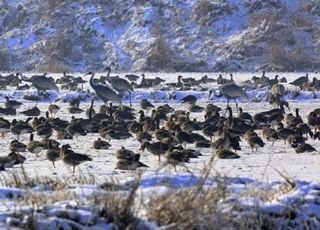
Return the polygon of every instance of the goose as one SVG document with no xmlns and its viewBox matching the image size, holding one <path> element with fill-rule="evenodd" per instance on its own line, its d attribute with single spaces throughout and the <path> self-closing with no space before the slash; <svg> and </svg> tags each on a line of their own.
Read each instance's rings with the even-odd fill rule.
<svg viewBox="0 0 320 230">
<path fill-rule="evenodd" d="M 10 122 L 7 120 L 1 117 L 0 118 L 0 132 L 2 137 L 4 138 L 6 134 L 10 132 Z"/>
<path fill-rule="evenodd" d="M 191 112 L 200 113 L 204 111 L 206 109 L 201 106 L 197 105 L 193 103 L 192 102 L 189 106 L 188 110 Z"/>
<path fill-rule="evenodd" d="M 131 134 L 136 134 L 140 132 L 142 132 L 143 124 L 138 122 L 134 120 L 135 121 L 130 122 L 128 125 L 128 129 Z"/>
<path fill-rule="evenodd" d="M 49 141 L 49 145 L 48 148 L 46 152 L 46 158 L 51 162 L 52 162 L 54 168 L 56 168 L 55 163 L 56 160 L 57 162 L 60 158 L 60 149 L 52 146 L 52 145 Z"/>
<path fill-rule="evenodd" d="M 246 132 L 244 136 L 245 136 L 246 141 L 247 141 L 251 148 L 253 154 L 253 151 L 255 147 L 257 151 L 258 146 L 259 147 L 264 147 L 265 144 L 259 136 L 254 132 L 250 130 Z"/>
<path fill-rule="evenodd" d="M 298 78 L 292 82 L 288 83 L 290 84 L 301 88 L 303 84 L 304 84 L 308 83 L 309 79 L 308 76 L 308 72 L 306 75 Z"/>
<path fill-rule="evenodd" d="M 53 133 L 53 130 L 50 124 L 44 124 L 37 126 L 35 129 L 38 136 L 44 139 L 47 139 L 51 137 Z"/>
<path fill-rule="evenodd" d="M 283 124 L 281 123 L 279 123 L 278 127 L 277 132 L 279 139 L 283 139 L 285 144 L 286 144 L 286 141 L 289 135 L 293 135 L 294 133 L 294 131 L 293 130 L 288 128 L 284 128 Z"/>
<path fill-rule="evenodd" d="M 218 133 L 219 129 L 220 128 L 214 125 L 206 125 L 202 130 L 203 134 L 208 137 L 209 137 L 212 142 L 212 137 L 216 134 Z"/>
<path fill-rule="evenodd" d="M 147 111 L 155 107 L 154 106 L 154 105 L 150 103 L 147 99 L 143 99 L 142 101 L 141 99 L 140 105 L 143 110 L 147 110 Z"/>
<path fill-rule="evenodd" d="M 36 106 L 33 107 L 33 108 L 23 111 L 20 112 L 20 114 L 22 114 L 26 116 L 31 117 L 39 116 L 41 113 L 40 109 Z"/>
<path fill-rule="evenodd" d="M 140 159 L 140 155 L 138 154 L 136 154 L 134 160 L 131 160 L 119 159 L 116 164 L 116 169 L 123 170 L 136 170 L 137 168 L 144 167 L 150 167 L 146 165 L 139 161 Z"/>
<path fill-rule="evenodd" d="M 180 102 L 183 104 L 186 103 L 191 104 L 195 104 L 197 101 L 197 97 L 193 95 L 189 95 L 185 96 L 184 98 L 182 98 Z"/>
<path fill-rule="evenodd" d="M 212 143 L 210 143 L 212 142 L 206 139 L 201 139 L 203 140 L 199 140 L 195 141 L 195 147 L 200 148 L 210 148 Z"/>
<path fill-rule="evenodd" d="M 189 134 L 194 131 L 198 131 L 202 129 L 202 123 L 196 121 L 196 119 L 192 120 L 192 121 L 188 119 L 180 124 L 180 126 L 182 130 L 183 131 L 188 133 Z M 176 127 L 175 127 L 176 129 L 178 128 Z"/>
<path fill-rule="evenodd" d="M 38 157 L 38 154 L 43 150 L 45 146 L 40 142 L 38 141 L 34 141 L 34 136 L 31 132 L 30 137 L 30 141 L 27 145 L 27 150 L 32 153 L 36 154 L 36 157 Z"/>
<path fill-rule="evenodd" d="M 57 134 L 56 132 L 57 140 L 73 139 L 73 136 L 69 134 L 66 130 L 62 129 L 60 129 L 56 130 Z"/>
<path fill-rule="evenodd" d="M 210 90 L 209 93 L 209 99 L 211 96 L 213 92 L 216 97 L 220 97 L 225 96 L 227 100 L 227 106 L 229 106 L 229 100 L 232 99 L 235 101 L 237 109 L 238 109 L 238 105 L 236 99 L 241 98 L 243 98 L 249 101 L 249 98 L 245 91 L 239 86 L 233 83 L 229 83 L 231 84 L 224 84 L 219 88 L 220 92 L 220 94 L 217 94 L 215 90 Z"/>
<path fill-rule="evenodd" d="M 140 162 L 140 154 L 136 154 L 132 151 L 123 147 L 122 147 L 116 151 L 116 156 L 118 160 L 117 164 L 116 165 L 116 169 L 125 170 L 134 170 L 140 167 L 148 167 L 148 166 Z"/>
<path fill-rule="evenodd" d="M 86 109 L 85 113 L 87 118 L 91 119 L 95 116 L 96 112 L 94 109 L 94 103 L 96 99 L 95 97 L 92 97 L 90 105 L 91 106 L 87 109 Z"/>
<path fill-rule="evenodd" d="M 312 133 L 311 129 L 308 124 L 302 122 L 298 124 L 297 124 L 296 128 L 300 130 L 302 134 L 305 134 L 306 135 L 306 139 L 307 137 L 308 133 L 310 137 L 313 138 L 313 131 Z"/>
<path fill-rule="evenodd" d="M 273 129 L 268 127 L 264 127 L 262 130 L 262 136 L 267 140 L 271 142 L 272 142 L 272 146 L 273 146 L 275 141 L 279 139 L 278 135 L 276 131 L 276 130 Z"/>
<path fill-rule="evenodd" d="M 26 161 L 26 157 L 25 157 L 22 155 L 14 151 L 11 151 L 8 155 L 8 157 L 14 161 L 14 165 L 21 164 L 22 164 Z"/>
<path fill-rule="evenodd" d="M 92 160 L 88 155 L 77 153 L 70 149 L 72 147 L 68 144 L 65 144 L 64 146 L 63 144 L 60 150 L 60 159 L 63 160 L 64 163 L 73 167 L 73 171 L 71 172 L 75 173 L 75 167 L 80 164 L 86 161 L 92 161 Z"/>
<path fill-rule="evenodd" d="M 188 156 L 185 152 L 181 152 L 180 150 L 169 150 L 166 154 L 166 161 L 162 164 L 158 170 L 167 166 L 167 165 L 171 165 L 174 167 L 175 173 L 176 171 L 177 173 L 176 166 L 180 166 L 184 168 L 189 172 L 191 172 L 185 164 L 190 162 L 190 160 Z"/>
<path fill-rule="evenodd" d="M 108 142 L 101 140 L 101 138 L 96 139 L 98 140 L 94 140 L 93 144 L 93 148 L 96 149 L 109 149 L 110 145 L 111 146 Z"/>
<path fill-rule="evenodd" d="M 78 107 L 75 107 L 71 106 L 73 107 L 68 107 L 67 109 L 70 114 L 79 114 L 83 112 L 84 110 Z"/>
<path fill-rule="evenodd" d="M 141 148 L 143 152 L 146 148 L 151 154 L 158 156 L 158 161 L 161 161 L 161 155 L 167 154 L 166 153 L 169 149 L 169 145 L 161 142 L 157 142 L 151 143 L 148 141 L 146 141 L 146 143 L 145 141 L 141 147 Z"/>
<path fill-rule="evenodd" d="M 271 90 L 271 94 L 274 96 L 274 100 L 276 104 L 279 104 L 280 101 L 283 101 L 283 98 L 286 92 L 285 88 L 282 84 L 278 83 L 276 83 L 276 84 L 272 86 Z M 268 100 L 270 103 L 271 98 L 269 98 Z"/>
<path fill-rule="evenodd" d="M 16 109 L 12 108 L 1 108 L 0 106 L 0 116 L 17 115 L 15 114 L 17 114 Z"/>
<path fill-rule="evenodd" d="M 109 76 L 111 72 L 111 68 L 109 67 L 108 67 L 104 70 L 108 72 L 107 76 L 107 80 L 115 90 L 119 92 L 121 96 L 125 91 L 129 92 L 130 106 L 130 107 L 132 106 L 131 99 L 131 95 L 134 90 L 131 84 L 126 80 L 122 78 L 111 79 Z"/>
<path fill-rule="evenodd" d="M 274 79 L 270 79 L 269 82 L 269 84 L 271 88 L 275 85 L 278 84 L 279 80 L 278 81 L 279 75 L 275 75 L 275 78 Z"/>
<path fill-rule="evenodd" d="M 16 159 L 11 158 L 13 157 L 5 156 L 0 156 L 0 171 L 4 171 L 6 167 L 7 168 L 10 168 L 14 166 L 16 162 Z"/>
<path fill-rule="evenodd" d="M 252 126 L 248 124 L 243 120 L 242 119 L 233 117 L 233 115 L 231 107 L 227 106 L 226 110 L 227 110 L 229 114 L 228 121 L 231 129 L 238 131 L 243 134 L 244 133 L 250 129 L 252 128 Z"/>
<path fill-rule="evenodd" d="M 13 100 L 10 100 L 8 96 L 5 96 L 6 101 L 5 102 L 4 104 L 6 108 L 9 108 L 16 109 L 20 108 L 23 103 Z"/>
<path fill-rule="evenodd" d="M 251 123 L 253 120 L 252 116 L 248 113 L 247 112 L 243 112 L 243 111 L 242 107 L 239 107 L 239 109 L 238 118 L 247 122 Z"/>
<path fill-rule="evenodd" d="M 181 126 L 177 126 L 177 129 L 175 133 L 175 137 L 178 142 L 181 145 L 179 146 L 184 145 L 185 148 L 187 144 L 193 144 L 194 142 L 193 140 L 187 132 L 181 131 L 183 130 L 179 127 Z"/>
<path fill-rule="evenodd" d="M 58 112 L 60 109 L 61 108 L 57 105 L 55 104 L 51 104 L 48 106 L 48 110 L 51 115 L 51 117 L 55 116 Z"/>
<path fill-rule="evenodd" d="M 132 137 L 132 135 L 126 130 L 120 129 L 116 127 L 103 127 L 99 129 L 99 133 L 101 137 L 109 141 L 110 143 L 111 139 L 123 140 Z"/>
<path fill-rule="evenodd" d="M 229 150 L 225 149 L 218 149 L 216 152 L 216 156 L 220 159 L 237 159 L 241 157 L 237 154 Z"/>
<path fill-rule="evenodd" d="M 136 133 L 135 138 L 142 144 L 146 142 L 147 141 L 151 141 L 152 139 L 152 135 L 147 132 L 141 132 L 143 131 Z"/>
<path fill-rule="evenodd" d="M 17 137 L 19 141 L 19 136 L 21 136 L 21 135 L 34 132 L 33 128 L 28 124 L 27 123 L 19 122 L 18 123 L 16 119 L 13 119 L 11 123 L 10 130 L 12 134 L 17 136 Z M 28 118 L 27 121 L 31 119 L 32 118 Z"/>
<path fill-rule="evenodd" d="M 24 143 L 18 141 L 18 140 L 14 140 L 10 142 L 10 146 L 9 147 L 10 151 L 15 152 L 25 152 L 27 147 Z"/>
<path fill-rule="evenodd" d="M 71 124 L 66 127 L 66 130 L 69 135 L 74 136 L 78 139 L 78 136 L 86 136 L 87 134 L 87 133 L 79 123 L 75 122 L 71 122 Z"/>
<path fill-rule="evenodd" d="M 59 92 L 59 90 L 52 77 L 46 77 L 47 73 L 46 73 L 42 75 L 34 75 L 30 77 L 32 78 L 27 78 L 23 76 L 20 78 L 24 81 L 31 82 L 34 87 L 39 91 L 44 90 L 42 91 L 51 90 L 57 90 L 55 91 Z"/>
<path fill-rule="evenodd" d="M 154 135 L 157 140 L 161 142 L 167 143 L 171 141 L 172 136 L 171 132 L 167 130 L 164 127 L 160 129 L 156 129 Z"/>
<path fill-rule="evenodd" d="M 227 129 L 228 129 L 227 125 L 224 125 L 223 127 L 223 131 L 221 137 L 219 138 L 211 144 L 211 147 L 217 149 L 217 150 L 222 149 L 228 149 L 230 148 L 231 140 L 230 142 L 230 137 Z"/>
<path fill-rule="evenodd" d="M 130 81 L 132 82 L 136 82 L 140 77 L 140 76 L 133 74 L 126 74 L 125 77 L 126 78 Z"/>
<path fill-rule="evenodd" d="M 120 95 L 110 88 L 108 86 L 95 83 L 94 80 L 94 73 L 90 72 L 89 72 L 85 75 L 91 75 L 90 80 L 90 85 L 93 89 L 98 97 L 99 97 L 106 105 L 108 101 L 111 101 L 119 103 L 122 107 L 122 99 L 121 95 Z"/>
<path fill-rule="evenodd" d="M 317 150 L 309 144 L 305 143 L 302 143 L 298 144 L 293 144 L 291 145 L 295 150 L 296 153 L 313 152 L 316 152 Z"/>
</svg>

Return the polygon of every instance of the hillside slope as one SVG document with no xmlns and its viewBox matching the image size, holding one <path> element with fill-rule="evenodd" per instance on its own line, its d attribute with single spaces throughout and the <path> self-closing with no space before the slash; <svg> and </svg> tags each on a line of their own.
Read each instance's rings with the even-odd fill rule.
<svg viewBox="0 0 320 230">
<path fill-rule="evenodd" d="M 317 0 L 196 0 L 187 1 L 183 0 L 91 0 L 72 1 L 46 0 L 5 0 L 0 2 L 0 70 L 5 71 L 21 70 L 26 71 L 83 71 L 90 70 L 99 71 L 112 62 L 117 70 L 128 71 L 255 71 L 263 69 L 277 71 L 318 71 L 320 67 L 320 6 Z"/>
</svg>

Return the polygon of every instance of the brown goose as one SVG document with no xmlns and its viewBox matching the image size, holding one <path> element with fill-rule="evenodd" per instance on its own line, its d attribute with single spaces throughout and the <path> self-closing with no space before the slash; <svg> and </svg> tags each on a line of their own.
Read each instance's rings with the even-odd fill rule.
<svg viewBox="0 0 320 230">
<path fill-rule="evenodd" d="M 166 153 L 169 149 L 169 145 L 161 142 L 157 142 L 151 143 L 147 141 L 147 142 L 144 143 L 141 148 L 144 151 L 146 149 L 152 154 L 158 156 L 158 161 L 161 161 L 161 155 L 167 154 Z"/>
<path fill-rule="evenodd" d="M 72 147 L 68 144 L 61 146 L 60 155 L 60 160 L 61 158 L 64 162 L 64 163 L 73 167 L 73 173 L 75 173 L 75 167 L 80 164 L 86 161 L 92 161 L 92 160 L 88 155 L 76 153 L 72 150 L 70 148 Z"/>
<path fill-rule="evenodd" d="M 26 116 L 31 117 L 39 116 L 41 113 L 40 109 L 36 106 L 32 108 L 21 112 L 19 113 L 22 114 Z"/>
<path fill-rule="evenodd" d="M 162 164 L 158 170 L 167 166 L 168 165 L 172 165 L 174 168 L 175 172 L 177 172 L 176 167 L 176 166 L 180 166 L 184 168 L 189 172 L 191 172 L 190 171 L 186 165 L 184 164 L 190 162 L 190 160 L 188 156 L 184 151 L 184 153 L 179 150 L 171 150 L 166 153 L 166 161 Z"/>
<path fill-rule="evenodd" d="M 52 162 L 54 168 L 56 168 L 55 165 L 55 161 L 58 161 L 60 158 L 60 149 L 58 148 L 53 147 L 51 143 L 49 141 L 49 147 L 46 152 L 46 158 L 51 162 Z"/>
<path fill-rule="evenodd" d="M 272 142 L 272 146 L 273 146 L 275 141 L 279 139 L 278 135 L 276 131 L 277 130 L 271 129 L 273 128 L 264 127 L 262 130 L 262 136 L 267 140 L 271 142 Z"/>
<path fill-rule="evenodd" d="M 38 141 L 34 141 L 34 136 L 31 132 L 30 137 L 30 141 L 27 145 L 27 150 L 32 153 L 36 154 L 36 157 L 38 157 L 38 154 L 43 150 L 45 146 L 40 142 Z"/>
<path fill-rule="evenodd" d="M 237 154 L 229 150 L 225 149 L 220 149 L 216 151 L 216 156 L 220 159 L 237 159 L 241 157 Z"/>
<path fill-rule="evenodd" d="M 13 119 L 11 123 L 10 130 L 12 134 L 17 136 L 17 137 L 19 141 L 19 136 L 20 136 L 24 134 L 31 133 L 34 131 L 31 126 L 27 123 L 31 118 L 29 118 L 28 117 L 27 122 L 23 122 L 19 121 L 19 122 L 15 119 Z"/>
<path fill-rule="evenodd" d="M 5 137 L 6 134 L 10 132 L 10 122 L 7 120 L 1 117 L 0 118 L 0 132 L 2 137 Z"/>
<path fill-rule="evenodd" d="M 116 156 L 118 160 L 117 164 L 116 165 L 116 169 L 125 170 L 135 170 L 140 167 L 148 167 L 148 166 L 140 162 L 140 154 L 136 154 L 132 151 L 124 148 L 125 147 L 121 147 L 121 149 L 118 149 L 116 152 Z"/>
<path fill-rule="evenodd" d="M 56 116 L 56 115 L 60 109 L 61 108 L 57 105 L 55 104 L 51 104 L 48 106 L 48 110 L 51 116 L 51 117 Z"/>
<path fill-rule="evenodd" d="M 108 142 L 101 140 L 101 138 L 99 138 L 93 142 L 93 148 L 96 149 L 107 149 L 111 146 Z"/>
<path fill-rule="evenodd" d="M 255 147 L 256 149 L 256 151 L 258 147 L 264 147 L 265 144 L 264 143 L 262 140 L 255 132 L 251 131 L 247 131 L 244 136 L 246 140 L 250 146 L 252 150 L 252 153 Z"/>
<path fill-rule="evenodd" d="M 194 142 L 193 140 L 188 133 L 181 130 L 180 126 L 177 126 L 176 132 L 175 133 L 175 137 L 178 142 L 180 145 L 184 145 L 185 148 L 187 144 L 193 144 Z"/>
<path fill-rule="evenodd" d="M 5 102 L 4 104 L 6 108 L 9 108 L 16 109 L 20 108 L 23 103 L 13 100 L 10 100 L 8 96 L 5 96 L 6 101 Z"/>
<path fill-rule="evenodd" d="M 25 152 L 27 148 L 27 144 L 26 146 L 25 144 L 18 141 L 18 140 L 14 140 L 10 142 L 10 146 L 9 147 L 10 151 L 15 152 Z"/>
<path fill-rule="evenodd" d="M 223 127 L 223 131 L 220 138 L 219 138 L 211 144 L 211 148 L 212 147 L 218 150 L 221 149 L 229 149 L 231 143 L 227 125 L 224 125 Z"/>
<path fill-rule="evenodd" d="M 167 143 L 171 141 L 172 136 L 171 132 L 167 130 L 166 131 L 164 127 L 160 129 L 157 129 L 154 134 L 156 139 L 161 142 Z"/>
<path fill-rule="evenodd" d="M 147 110 L 148 111 L 153 108 L 154 108 L 154 105 L 150 103 L 147 99 L 143 99 L 142 101 L 141 99 L 140 105 L 143 110 Z"/>
<path fill-rule="evenodd" d="M 317 150 L 309 144 L 305 143 L 302 143 L 298 144 L 293 144 L 291 145 L 295 150 L 296 153 L 313 152 L 316 152 Z"/>
</svg>

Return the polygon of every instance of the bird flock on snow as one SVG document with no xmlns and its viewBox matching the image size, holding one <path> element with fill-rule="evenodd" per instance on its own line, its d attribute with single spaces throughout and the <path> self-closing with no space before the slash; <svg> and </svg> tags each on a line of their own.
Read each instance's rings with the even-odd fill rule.
<svg viewBox="0 0 320 230">
<path fill-rule="evenodd" d="M 73 98 L 68 101 L 70 105 L 67 110 L 72 115 L 71 120 L 60 119 L 58 115 L 61 111 L 59 104 L 50 102 L 46 111 L 42 111 L 36 106 L 40 96 L 47 95 L 47 91 L 57 91 L 61 90 L 74 91 L 84 91 L 83 84 L 88 82 L 81 77 L 76 77 L 65 73 L 57 79 L 44 75 L 34 75 L 28 78 L 19 73 L 0 76 L 0 89 L 5 90 L 9 87 L 16 87 L 16 90 L 26 90 L 34 87 L 38 91 L 37 95 L 26 95 L 25 100 L 36 101 L 35 106 L 30 109 L 21 111 L 22 102 L 4 96 L 4 107 L 0 107 L 0 133 L 3 138 L 8 138 L 10 142 L 8 155 L 0 157 L 0 171 L 21 163 L 28 159 L 23 153 L 27 151 L 33 154 L 37 157 L 44 152 L 47 159 L 56 167 L 55 162 L 61 160 L 75 172 L 76 166 L 87 161 L 95 161 L 89 154 L 77 153 L 70 144 L 60 144 L 59 140 L 67 140 L 96 133 L 101 136 L 92 142 L 92 146 L 96 151 L 109 149 L 113 139 L 123 140 L 123 146 L 115 152 L 117 160 L 115 168 L 121 170 L 134 170 L 140 167 L 149 167 L 142 162 L 141 155 L 151 153 L 160 163 L 160 169 L 168 165 L 173 166 L 174 170 L 179 166 L 189 171 L 187 164 L 194 158 L 201 157 L 203 148 L 212 149 L 213 156 L 222 159 L 236 159 L 241 157 L 242 142 L 247 142 L 253 153 L 270 142 L 272 146 L 277 141 L 281 141 L 293 148 L 296 153 L 313 152 L 317 151 L 314 147 L 307 143 L 309 139 L 320 139 L 320 108 L 312 111 L 304 118 L 300 116 L 298 107 L 291 113 L 289 103 L 284 99 L 287 91 L 284 85 L 287 81 L 283 76 L 280 80 L 278 74 L 272 79 L 267 77 L 265 71 L 260 78 L 255 76 L 251 79 L 236 85 L 231 74 L 229 79 L 220 75 L 216 78 L 210 78 L 206 75 L 197 80 L 179 75 L 176 82 L 167 83 L 162 78 L 147 78 L 143 75 L 127 74 L 124 79 L 118 76 L 111 76 L 111 67 L 105 69 L 107 75 L 95 79 L 95 73 L 89 72 L 84 76 L 90 76 L 89 83 L 93 91 L 90 107 L 84 110 L 79 107 L 81 97 Z M 216 89 L 208 89 L 208 103 L 204 106 L 197 105 L 197 97 L 191 93 L 178 101 L 186 109 L 178 110 L 168 104 L 154 105 L 152 101 L 143 98 L 138 106 L 132 107 L 131 99 L 134 89 L 160 87 L 164 89 L 190 90 L 208 83 L 215 83 L 220 87 Z M 251 114 L 245 111 L 237 104 L 237 98 L 250 102 L 245 89 L 253 87 L 265 87 L 270 90 L 266 100 L 276 108 Z M 315 78 L 310 82 L 307 74 L 290 83 L 297 88 L 297 94 L 301 89 L 314 92 L 320 89 L 320 82 Z M 140 151 L 134 151 L 125 146 L 125 141 L 129 138 L 133 138 L 140 143 Z M 216 97 L 225 97 L 227 101 L 226 108 L 222 108 L 210 102 L 212 95 Z M 130 106 L 123 105 L 123 96 L 129 94 Z M 26 144 L 20 141 L 22 135 L 29 135 L 30 139 Z M 97 109 L 94 105 L 97 100 L 102 100 L 102 105 Z M 85 113 L 87 118 L 76 118 L 77 114 Z M 235 111 L 230 106 L 230 101 L 234 101 L 236 105 Z M 24 115 L 26 119 L 16 119 L 17 114 Z M 197 119 L 190 118 L 194 113 L 200 113 Z M 175 99 L 176 95 L 171 93 L 170 98 Z M 140 83 L 136 82 L 141 79 Z"/>
</svg>

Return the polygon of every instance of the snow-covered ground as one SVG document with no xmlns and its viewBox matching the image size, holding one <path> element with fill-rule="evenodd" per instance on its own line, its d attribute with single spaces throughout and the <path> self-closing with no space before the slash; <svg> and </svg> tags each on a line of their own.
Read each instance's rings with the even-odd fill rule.
<svg viewBox="0 0 320 230">
<path fill-rule="evenodd" d="M 262 211 L 276 213 L 289 207 L 297 209 L 299 222 L 314 216 L 314 226 L 320 227 L 320 200 L 319 196 L 320 182 L 319 173 L 320 167 L 319 152 L 296 154 L 289 145 L 284 145 L 283 141 L 278 141 L 272 146 L 270 142 L 266 142 L 266 146 L 252 153 L 249 146 L 244 139 L 241 143 L 242 150 L 238 152 L 241 158 L 232 160 L 215 159 L 212 165 L 214 169 L 207 183 L 210 184 L 210 178 L 216 176 L 220 178 L 227 177 L 228 190 L 234 193 L 243 205 L 253 206 L 254 201 L 249 198 L 244 199 L 239 195 L 246 190 L 251 190 L 256 187 L 262 190 L 267 189 L 272 189 L 285 183 L 283 175 L 296 182 L 296 188 L 288 194 L 278 197 L 276 201 L 270 203 L 264 202 L 259 203 Z M 115 170 L 116 157 L 114 152 L 122 146 L 129 149 L 142 154 L 140 160 L 150 168 L 144 169 L 143 178 L 138 190 L 143 193 L 153 189 L 161 191 L 164 181 L 172 187 L 177 188 L 192 187 L 196 185 L 198 176 L 203 172 L 204 165 L 208 162 L 213 153 L 213 149 L 198 149 L 203 155 L 187 164 L 188 167 L 193 174 L 186 173 L 184 169 L 179 168 L 177 173 L 170 167 L 159 170 L 159 165 L 156 157 L 146 152 L 141 153 L 139 142 L 132 137 L 126 140 L 110 140 L 111 147 L 107 150 L 93 150 L 92 145 L 93 141 L 98 138 L 100 134 L 89 134 L 78 139 L 60 141 L 62 143 L 69 143 L 75 152 L 89 154 L 93 161 L 84 163 L 77 169 L 75 174 L 60 161 L 56 162 L 56 169 L 46 158 L 43 152 L 37 159 L 32 153 L 24 153 L 27 159 L 23 166 L 29 176 L 34 177 L 67 178 L 76 182 L 80 175 L 93 176 L 100 184 L 113 178 L 124 184 L 133 179 L 137 173 L 133 171 Z M 180 98 L 192 93 L 198 97 L 198 105 L 203 106 L 210 102 L 223 108 L 227 107 L 224 98 L 217 98 L 213 96 L 208 100 L 208 89 L 218 87 L 215 83 L 202 86 L 207 90 L 196 89 L 188 91 L 165 90 L 160 86 L 153 89 L 138 89 L 133 93 L 132 100 L 138 118 L 139 104 L 140 100 L 146 98 L 156 105 L 168 103 L 176 109 L 188 109 L 179 103 Z M 289 91 L 285 98 L 290 102 L 291 113 L 296 108 L 300 108 L 300 114 L 306 123 L 306 115 L 314 109 L 319 107 L 320 101 L 315 96 L 320 98 L 320 92 L 300 92 L 299 96 L 293 99 L 292 92 L 296 89 L 288 84 L 284 84 Z M 85 100 L 80 104 L 80 108 L 85 109 L 89 108 L 91 93 L 76 93 L 61 90 L 60 92 L 50 92 L 50 98 L 62 108 L 58 113 L 58 117 L 70 120 L 72 115 L 67 112 L 68 104 L 64 101 L 81 94 Z M 267 88 L 247 90 L 250 102 L 240 101 L 239 105 L 246 111 L 252 114 L 274 107 L 265 102 L 268 90 Z M 3 95 L 7 95 L 25 103 L 19 111 L 33 107 L 35 103 L 23 100 L 23 95 L 37 93 L 34 89 L 23 91 L 16 91 L 12 89 L 0 91 L 0 103 L 4 101 Z M 0 220 L 10 221 L 4 213 L 8 211 L 6 207 L 10 210 L 16 209 L 15 203 L 5 195 L 8 191 L 4 187 L 1 191 L 4 204 L 0 206 Z M 10 141 L 14 139 L 13 134 L 9 134 L 4 138 L 0 140 L 1 155 L 7 155 Z M 175 82 L 178 74 L 146 73 L 146 78 L 161 77 L 170 82 Z M 92 193 L 100 191 L 94 186 L 85 187 L 78 185 L 70 188 L 70 192 L 81 191 Z M 234 74 L 234 78 L 238 83 L 250 78 L 255 74 L 246 73 L 242 74 Z M 49 216 L 54 216 L 54 210 L 61 208 L 66 204 L 57 203 L 48 209 Z M 43 100 L 38 103 L 43 117 L 48 105 L 48 100 Z M 0 173 L 2 180 L 9 177 L 13 170 L 19 170 L 19 166 Z M 290 82 L 303 74 L 290 74 L 280 73 L 280 77 L 285 76 Z M 198 78 L 202 77 L 204 73 L 183 73 L 182 76 Z M 320 151 L 320 141 L 308 139 L 308 143 Z M 203 120 L 204 113 L 191 113 L 191 117 L 199 120 Z M 25 194 L 26 190 L 10 190 L 10 194 Z M 20 138 L 23 143 L 28 143 L 29 136 L 25 135 Z M 295 206 L 297 199 L 305 199 L 305 203 L 299 203 L 300 207 Z M 25 118 L 20 114 L 14 117 L 12 116 L 4 117 L 10 120 L 14 118 Z M 218 74 L 206 73 L 211 78 L 216 78 Z M 94 108 L 98 109 L 102 102 L 98 101 Z M 169 99 L 172 93 L 176 94 L 176 99 Z M 252 102 L 250 101 L 258 97 L 260 102 Z M 310 78 L 317 77 L 317 74 L 310 74 Z M 85 89 L 90 89 L 90 85 L 84 84 Z M 75 117 L 86 117 L 83 113 Z M 125 105 L 129 101 L 126 94 Z M 32 192 L 41 192 L 35 188 Z M 275 74 L 268 74 L 272 79 Z M 120 77 L 125 75 L 119 72 Z M 189 146 L 190 148 L 194 148 L 193 144 Z M 56 78 L 60 75 L 52 75 Z M 234 109 L 234 103 L 230 103 Z"/>
</svg>

